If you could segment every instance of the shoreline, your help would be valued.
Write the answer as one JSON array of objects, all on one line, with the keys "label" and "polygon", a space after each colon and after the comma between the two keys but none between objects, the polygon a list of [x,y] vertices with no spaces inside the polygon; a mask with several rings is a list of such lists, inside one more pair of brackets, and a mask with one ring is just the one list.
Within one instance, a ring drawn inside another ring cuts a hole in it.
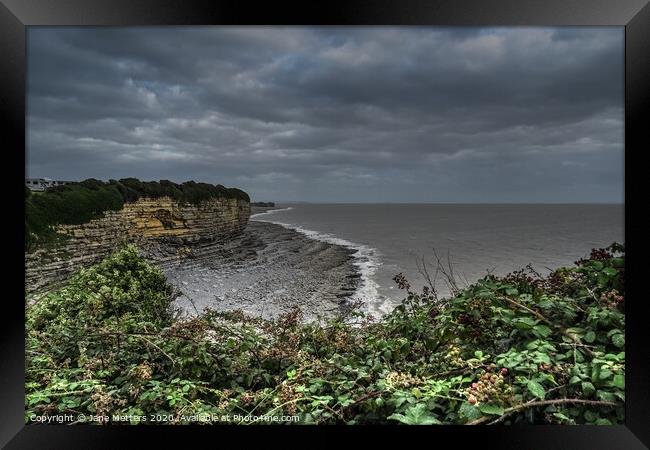
[{"label": "shoreline", "polygon": [[258,222],[269,223],[281,226],[288,230],[296,232],[310,239],[341,247],[352,251],[353,263],[360,277],[357,288],[349,299],[354,302],[361,302],[365,311],[374,315],[384,315],[392,310],[392,305],[384,301],[380,301],[379,288],[378,284],[374,281],[373,276],[379,265],[377,250],[368,246],[355,243],[330,234],[318,232],[282,222],[256,218],[264,215],[279,211],[292,210],[292,206],[287,208],[277,208],[251,215],[251,220]]},{"label": "shoreline", "polygon": [[251,214],[249,220],[253,220],[257,217],[262,215],[271,214],[278,211],[285,211],[292,210],[294,207],[251,207]]},{"label": "shoreline", "polygon": [[201,312],[206,306],[218,311],[242,310],[251,315],[266,318],[273,318],[296,307],[302,309],[305,320],[315,320],[321,317],[330,317],[345,312],[351,305],[353,297],[361,283],[361,274],[352,249],[315,239],[281,225],[252,219],[241,234],[224,243],[195,250],[191,256],[176,264],[163,268],[169,282],[183,292],[174,302],[186,314],[191,316]]}]

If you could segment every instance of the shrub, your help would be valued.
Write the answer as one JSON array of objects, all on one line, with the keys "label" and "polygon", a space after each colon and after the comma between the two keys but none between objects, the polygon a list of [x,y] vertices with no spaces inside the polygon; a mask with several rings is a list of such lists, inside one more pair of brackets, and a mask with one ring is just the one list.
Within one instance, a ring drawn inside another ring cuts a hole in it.
[{"label": "shrub", "polygon": [[624,248],[612,246],[570,268],[558,269],[546,277],[518,272],[505,277],[487,276],[448,299],[437,300],[434,292],[412,293],[404,277],[398,279],[408,295],[395,310],[377,322],[359,312],[322,323],[302,323],[299,309],[270,321],[248,316],[239,311],[223,313],[208,310],[194,319],[175,319],[172,303],[174,295],[160,271],[142,260],[133,247],[120,251],[97,266],[79,273],[63,288],[48,295],[27,311],[27,415],[49,413],[123,414],[135,417],[163,414],[180,423],[190,422],[191,415],[297,415],[302,423],[349,423],[461,424],[506,423],[618,424],[624,421],[625,328],[624,313]]}]

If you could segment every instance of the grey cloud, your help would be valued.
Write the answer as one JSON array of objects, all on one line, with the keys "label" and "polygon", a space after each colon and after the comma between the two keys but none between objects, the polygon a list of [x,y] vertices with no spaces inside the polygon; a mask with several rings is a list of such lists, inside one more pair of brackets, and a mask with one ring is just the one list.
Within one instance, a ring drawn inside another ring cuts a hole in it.
[{"label": "grey cloud", "polygon": [[241,187],[260,200],[359,201],[623,201],[623,28],[540,28],[330,27],[324,28],[264,27],[36,28],[28,30],[28,174],[68,179],[137,177],[145,179],[199,180]]}]

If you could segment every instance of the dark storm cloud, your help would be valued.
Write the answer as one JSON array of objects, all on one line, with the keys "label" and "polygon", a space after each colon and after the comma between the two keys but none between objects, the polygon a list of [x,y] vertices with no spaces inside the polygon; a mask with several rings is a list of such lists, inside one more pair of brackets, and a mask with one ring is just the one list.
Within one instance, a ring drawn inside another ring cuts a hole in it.
[{"label": "dark storm cloud", "polygon": [[30,28],[28,42],[28,175],[65,179],[138,177],[144,179],[198,180],[241,187],[260,200],[355,201],[615,201],[623,201],[623,28],[448,28],[338,27],[314,28],[215,27],[157,28]]}]

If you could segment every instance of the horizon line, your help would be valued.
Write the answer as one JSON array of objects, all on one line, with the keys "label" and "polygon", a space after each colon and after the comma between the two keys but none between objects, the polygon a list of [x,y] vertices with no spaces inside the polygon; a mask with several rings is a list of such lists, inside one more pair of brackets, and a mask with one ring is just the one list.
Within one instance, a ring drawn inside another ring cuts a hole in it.
[{"label": "horizon line", "polygon": [[277,200],[273,201],[251,200],[251,203],[269,203],[269,202],[277,204],[391,204],[438,205],[619,205],[623,206],[626,202],[540,202],[398,202],[347,202],[325,201],[319,201]]}]

